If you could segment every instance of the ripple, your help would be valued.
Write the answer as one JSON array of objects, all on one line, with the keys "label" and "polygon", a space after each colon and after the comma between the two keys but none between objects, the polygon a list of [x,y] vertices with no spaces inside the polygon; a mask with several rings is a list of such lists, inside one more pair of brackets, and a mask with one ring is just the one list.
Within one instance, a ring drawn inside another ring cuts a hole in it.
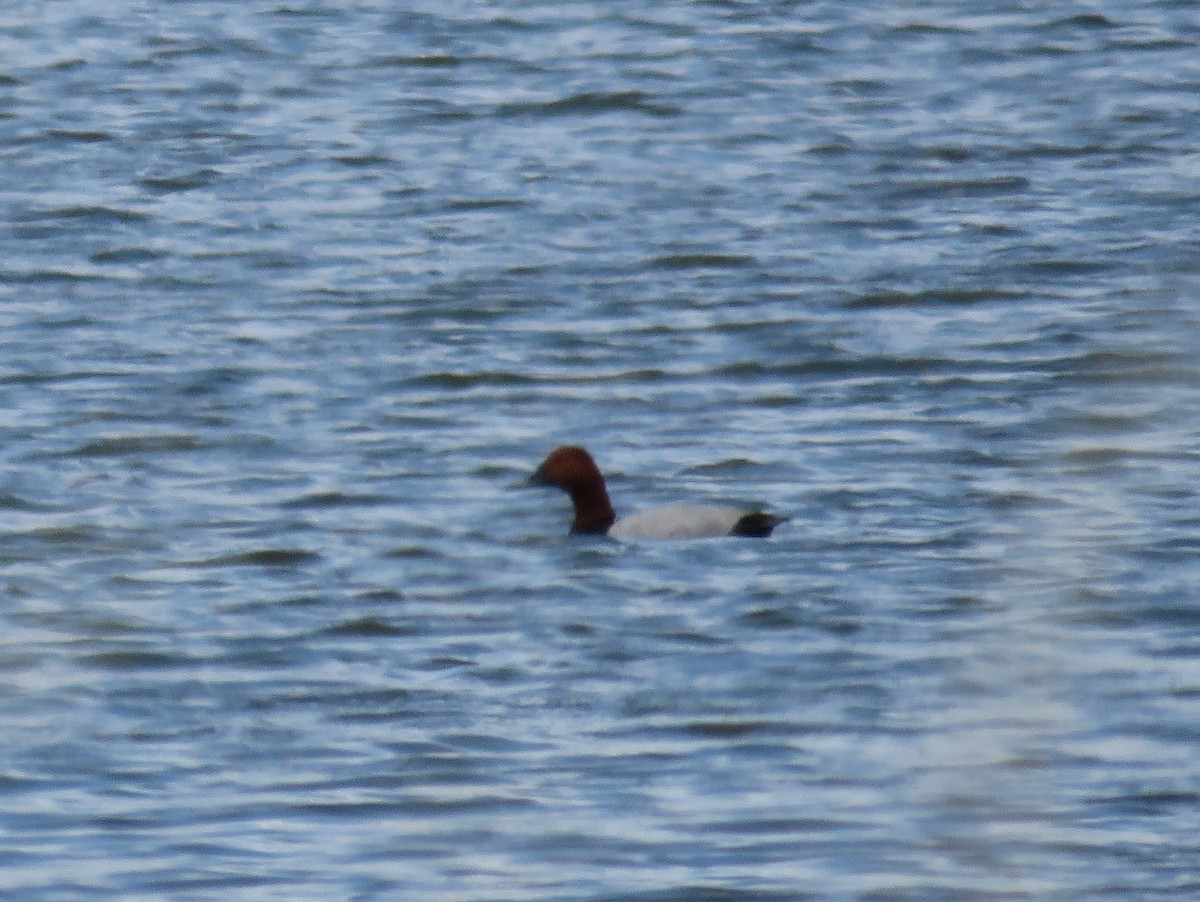
[{"label": "ripple", "polygon": [[136,184],[151,191],[162,194],[193,191],[210,187],[216,183],[220,176],[220,172],[216,169],[204,167],[188,172],[181,172],[174,174],[145,175],[136,180]]},{"label": "ripple", "polygon": [[184,655],[139,649],[125,649],[81,654],[78,660],[85,665],[105,670],[126,671],[154,670],[174,668],[188,665],[192,662]]},{"label": "ripple", "polygon": [[43,513],[59,509],[52,505],[42,502],[33,501],[21,495],[5,492],[0,492],[0,510],[7,510],[16,512]]},{"label": "ripple", "polygon": [[153,433],[115,436],[98,438],[82,444],[69,451],[62,452],[62,456],[84,458],[104,458],[137,455],[191,452],[207,447],[196,435],[185,433]]},{"label": "ripple", "polygon": [[337,636],[389,637],[418,635],[422,632],[410,626],[398,624],[388,619],[372,616],[366,616],[349,620],[332,625],[325,630],[326,634]]},{"label": "ripple", "polygon": [[90,226],[121,225],[142,223],[149,219],[149,214],[135,209],[102,205],[69,205],[53,206],[17,215],[15,219],[18,224],[43,223],[50,221],[77,221]]},{"label": "ripple", "polygon": [[802,621],[791,611],[779,608],[769,607],[763,607],[752,610],[740,616],[739,621],[743,625],[759,629],[776,630],[785,630],[794,628],[800,625]]},{"label": "ripple", "polygon": [[1012,303],[1027,298],[1023,293],[1002,289],[984,289],[950,288],[915,292],[909,291],[894,291],[872,292],[846,300],[845,306],[850,309],[916,308],[925,305],[954,305],[969,306],[988,303]]},{"label": "ripple", "polygon": [[46,132],[47,137],[83,143],[98,143],[113,140],[114,136],[106,131],[58,129],[51,129]]},{"label": "ripple", "polygon": [[246,552],[225,555],[181,564],[182,567],[195,568],[247,567],[281,568],[291,568],[314,563],[322,559],[320,554],[309,550],[286,548],[265,548]]},{"label": "ripple", "polygon": [[388,499],[382,496],[375,495],[347,493],[335,490],[325,490],[305,494],[299,497],[281,502],[280,507],[287,509],[332,509],[348,507],[367,507],[381,505],[387,503]]},{"label": "ripple", "polygon": [[609,113],[632,112],[658,117],[668,117],[678,115],[681,111],[672,105],[661,103],[645,92],[635,90],[614,92],[584,92],[546,101],[501,104],[496,110],[500,116],[515,117],[595,116]]},{"label": "ripple", "polygon": [[754,257],[750,255],[719,253],[676,253],[650,258],[645,265],[656,268],[671,270],[711,269],[732,268],[752,265],[756,262]]},{"label": "ripple", "polygon": [[112,263],[116,264],[127,263],[137,264],[151,262],[167,256],[164,252],[149,248],[139,247],[130,247],[126,248],[115,248],[92,253],[89,257],[94,263]]}]

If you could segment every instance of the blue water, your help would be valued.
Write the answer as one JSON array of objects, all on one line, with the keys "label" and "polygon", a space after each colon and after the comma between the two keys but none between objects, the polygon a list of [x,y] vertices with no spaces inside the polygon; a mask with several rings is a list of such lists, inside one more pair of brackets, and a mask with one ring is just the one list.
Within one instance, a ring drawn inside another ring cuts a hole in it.
[{"label": "blue water", "polygon": [[[1180,899],[1200,894],[1200,13],[1192,2],[955,4],[454,2],[42,2],[0,10],[0,878],[4,899],[396,899],[447,902],[777,902],[781,900]],[[562,442],[588,444],[606,471],[618,511],[664,501],[755,502],[792,517],[771,539],[628,545],[569,537],[565,496],[509,488]]]}]

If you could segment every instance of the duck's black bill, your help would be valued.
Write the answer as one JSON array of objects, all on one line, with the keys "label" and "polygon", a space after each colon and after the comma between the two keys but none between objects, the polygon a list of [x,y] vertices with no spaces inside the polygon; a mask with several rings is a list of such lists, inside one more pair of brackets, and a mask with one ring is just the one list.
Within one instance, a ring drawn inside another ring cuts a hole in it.
[{"label": "duck's black bill", "polygon": [[552,485],[546,478],[540,468],[527,478],[516,482],[511,485],[512,488],[543,487]]}]

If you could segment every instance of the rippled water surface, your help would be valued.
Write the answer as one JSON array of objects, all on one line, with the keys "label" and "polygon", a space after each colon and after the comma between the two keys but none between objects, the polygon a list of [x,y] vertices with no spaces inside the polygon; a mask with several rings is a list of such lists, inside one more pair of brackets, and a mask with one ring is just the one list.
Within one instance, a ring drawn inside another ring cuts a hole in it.
[{"label": "rippled water surface", "polygon": [[[4,898],[537,900],[541,902],[1186,898],[1200,894],[1200,414],[1200,14],[1193,3],[855,3],[238,2],[110,3],[49,0],[0,10],[0,837]],[[772,539],[629,545],[568,537],[565,496],[511,489],[556,443],[586,443],[606,470],[618,509],[665,501],[747,501],[792,516]]]}]

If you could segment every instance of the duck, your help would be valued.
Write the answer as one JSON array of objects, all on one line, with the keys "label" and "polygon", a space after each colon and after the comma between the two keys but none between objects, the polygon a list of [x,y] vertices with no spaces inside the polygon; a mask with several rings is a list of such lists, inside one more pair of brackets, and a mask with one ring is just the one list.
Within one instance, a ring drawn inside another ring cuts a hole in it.
[{"label": "duck", "polygon": [[557,487],[570,496],[575,512],[569,533],[579,535],[604,535],[621,540],[644,538],[667,539],[688,539],[729,536],[768,537],[776,527],[790,518],[754,509],[704,504],[673,504],[641,510],[618,519],[611,504],[604,478],[592,455],[583,447],[568,444],[552,450],[523,485]]}]

